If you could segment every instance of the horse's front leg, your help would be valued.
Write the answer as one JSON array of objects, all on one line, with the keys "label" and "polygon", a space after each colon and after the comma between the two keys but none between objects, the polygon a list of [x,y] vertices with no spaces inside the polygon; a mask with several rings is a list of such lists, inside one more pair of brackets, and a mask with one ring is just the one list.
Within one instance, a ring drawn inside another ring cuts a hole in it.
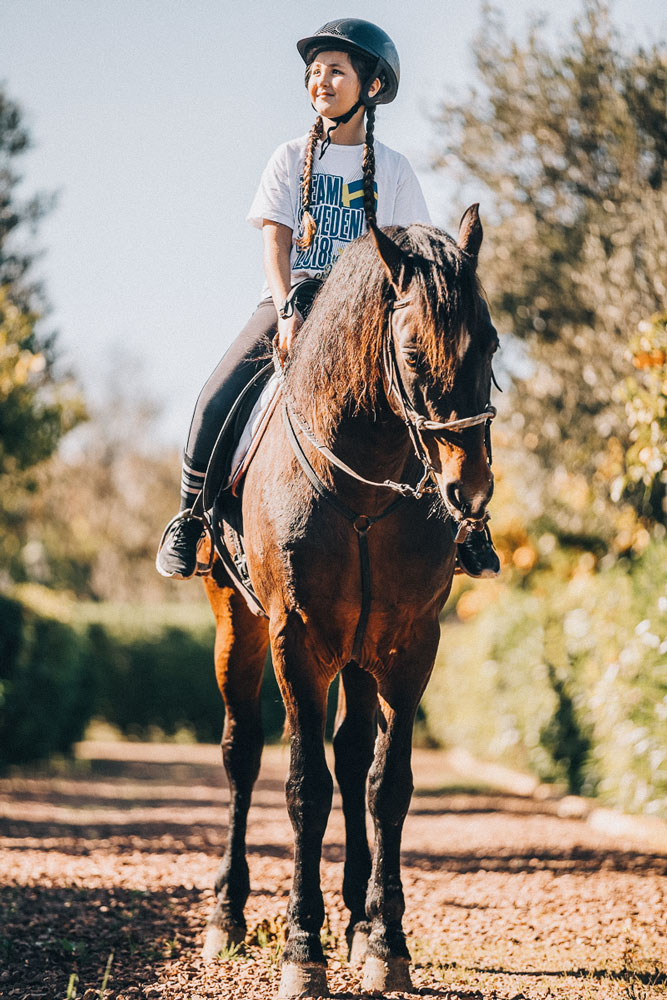
[{"label": "horse's front leg", "polygon": [[342,670],[333,743],[336,775],[342,798],[346,837],[343,895],[345,903],[350,912],[350,919],[346,933],[349,949],[349,959],[352,964],[361,964],[366,956],[369,928],[366,918],[366,893],[371,870],[371,860],[366,827],[366,780],[373,758],[377,704],[377,685],[374,677],[351,661]]},{"label": "horse's front leg", "polygon": [[371,926],[364,968],[363,988],[370,992],[408,991],[412,989],[409,970],[410,957],[401,923],[405,908],[400,869],[400,851],[403,825],[409,806],[413,789],[411,763],[412,730],[418,704],[431,672],[437,646],[437,636],[433,634],[408,658],[403,658],[384,673],[378,684],[379,694],[378,733],[373,764],[369,776],[368,802],[375,829],[375,840],[372,870],[367,892],[366,911]]},{"label": "horse's front leg", "polygon": [[290,766],[286,786],[287,807],[294,834],[294,874],[288,909],[287,939],[283,955],[279,997],[327,996],[326,965],[319,933],[324,920],[324,906],[320,883],[320,866],[322,841],[331,807],[333,783],[325,758],[323,738],[327,696],[331,672],[324,664],[315,646],[316,640],[307,634],[305,624],[297,613],[291,611],[270,634],[274,667],[286,707],[290,739]]},{"label": "horse's front leg", "polygon": [[263,744],[263,733],[261,717],[261,684],[268,645],[268,629],[265,621],[257,618],[250,612],[243,598],[230,586],[219,585],[212,576],[204,580],[217,623],[215,651],[216,678],[225,704],[225,718],[222,745],[222,754],[230,791],[228,840],[215,882],[216,906],[209,920],[202,954],[205,961],[215,959],[221,950],[244,941],[246,931],[244,909],[250,889],[249,872],[246,857],[246,825],[253,787],[259,771]]}]

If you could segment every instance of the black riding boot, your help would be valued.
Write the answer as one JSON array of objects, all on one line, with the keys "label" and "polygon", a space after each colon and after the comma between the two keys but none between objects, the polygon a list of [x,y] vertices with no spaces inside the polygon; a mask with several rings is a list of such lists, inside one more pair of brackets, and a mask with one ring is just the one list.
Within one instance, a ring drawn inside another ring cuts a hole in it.
[{"label": "black riding boot", "polygon": [[156,568],[162,576],[175,579],[189,579],[194,576],[197,570],[197,550],[199,542],[205,530],[203,519],[192,514],[189,509],[181,512],[169,522],[161,540],[156,559]]},{"label": "black riding boot", "polygon": [[489,529],[486,525],[482,530],[470,531],[466,539],[457,545],[457,564],[463,572],[474,578],[489,578],[498,576],[500,572],[500,562],[493,545]]}]

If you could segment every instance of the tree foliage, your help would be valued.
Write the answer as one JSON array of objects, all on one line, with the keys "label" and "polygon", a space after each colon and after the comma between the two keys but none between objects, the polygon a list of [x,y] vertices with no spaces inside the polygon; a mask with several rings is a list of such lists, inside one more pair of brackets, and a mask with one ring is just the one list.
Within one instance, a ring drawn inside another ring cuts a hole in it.
[{"label": "tree foliage", "polygon": [[31,276],[35,255],[28,238],[49,207],[50,199],[38,195],[23,203],[16,192],[22,178],[15,170],[15,160],[30,147],[30,136],[23,125],[19,107],[0,89],[0,529],[0,564],[10,568],[19,556],[26,534],[26,498],[36,486],[31,470],[54,453],[61,439],[84,415],[83,403],[73,379],[58,370],[55,347],[55,335],[43,333],[43,318],[46,307],[42,288]]},{"label": "tree foliage", "polygon": [[[631,441],[626,457],[626,476],[634,483],[643,483],[648,494],[663,493],[667,480],[667,313],[661,313],[640,322],[637,333],[630,345],[632,358],[636,373],[626,379],[620,390],[620,397],[625,401]],[[625,481],[622,477],[614,485],[619,495]]]},{"label": "tree foliage", "polygon": [[567,39],[550,43],[544,24],[533,24],[522,43],[508,38],[499,15],[487,7],[475,48],[479,85],[463,99],[443,101],[436,117],[440,145],[435,158],[436,168],[456,171],[465,190],[483,204],[488,246],[482,272],[497,324],[522,342],[529,359],[528,375],[516,381],[512,404],[521,434],[520,447],[536,454],[542,466],[545,507],[552,527],[561,535],[609,541],[616,529],[609,488],[622,477],[625,487],[624,500],[641,514],[664,518],[661,491],[648,491],[623,470],[632,432],[617,388],[632,370],[627,344],[642,319],[663,309],[667,290],[667,49],[663,42],[646,49],[622,44],[612,25],[604,0],[587,0]]},{"label": "tree foliage", "polygon": [[197,584],[186,586],[163,579],[155,570],[155,553],[165,523],[171,518],[179,487],[180,458],[175,448],[164,446],[157,437],[156,426],[160,408],[145,385],[138,361],[119,351],[109,363],[109,377],[90,407],[90,420],[73,434],[66,449],[41,467],[36,477],[38,488],[29,501],[30,536],[14,575],[17,580],[38,583],[96,601],[191,601],[204,595]]}]

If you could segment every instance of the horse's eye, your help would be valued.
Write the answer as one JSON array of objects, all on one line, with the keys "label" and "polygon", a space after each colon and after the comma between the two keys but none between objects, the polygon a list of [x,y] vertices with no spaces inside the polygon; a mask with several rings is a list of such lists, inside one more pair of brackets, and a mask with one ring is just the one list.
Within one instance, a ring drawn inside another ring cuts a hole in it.
[{"label": "horse's eye", "polygon": [[410,368],[417,368],[419,361],[419,351],[414,348],[404,348],[402,352],[403,359]]}]

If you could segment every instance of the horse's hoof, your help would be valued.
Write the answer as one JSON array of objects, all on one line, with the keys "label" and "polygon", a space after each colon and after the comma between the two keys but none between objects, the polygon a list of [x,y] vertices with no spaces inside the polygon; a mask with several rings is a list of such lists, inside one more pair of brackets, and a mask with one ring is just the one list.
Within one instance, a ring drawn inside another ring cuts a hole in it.
[{"label": "horse's hoof", "polygon": [[326,966],[316,963],[306,963],[302,964],[290,963],[284,963],[282,967],[280,986],[277,996],[278,1000],[289,1000],[296,997],[328,997],[328,993],[326,977]]},{"label": "horse's hoof", "polygon": [[351,942],[350,941],[348,960],[350,965],[359,966],[363,965],[367,955],[368,947],[368,940],[369,936],[367,931],[361,930],[356,930],[353,934]]},{"label": "horse's hoof", "polygon": [[409,971],[409,960],[401,957],[395,957],[388,959],[383,959],[368,954],[365,960],[362,988],[364,991],[373,993],[398,992],[412,992],[413,988]]},{"label": "horse's hoof", "polygon": [[204,943],[202,950],[202,957],[205,962],[211,962],[218,958],[220,952],[232,947],[242,944],[245,938],[245,929],[238,926],[234,926],[224,929],[211,924],[207,928]]}]

